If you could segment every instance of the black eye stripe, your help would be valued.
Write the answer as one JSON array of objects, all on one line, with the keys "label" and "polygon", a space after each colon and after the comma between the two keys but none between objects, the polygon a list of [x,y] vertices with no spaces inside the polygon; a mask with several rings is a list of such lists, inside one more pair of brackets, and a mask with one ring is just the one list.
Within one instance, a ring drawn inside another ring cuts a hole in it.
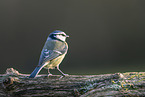
[{"label": "black eye stripe", "polygon": [[64,34],[57,34],[55,35],[59,35],[66,36]]},{"label": "black eye stripe", "polygon": [[[52,33],[49,35],[49,39],[50,38],[53,40],[57,40],[63,42],[66,40],[64,39],[68,36],[64,33]],[[57,35],[58,35],[58,36],[57,37]],[[59,35],[60,35],[60,36],[59,37]],[[62,36],[62,37],[61,38],[61,36]]]}]

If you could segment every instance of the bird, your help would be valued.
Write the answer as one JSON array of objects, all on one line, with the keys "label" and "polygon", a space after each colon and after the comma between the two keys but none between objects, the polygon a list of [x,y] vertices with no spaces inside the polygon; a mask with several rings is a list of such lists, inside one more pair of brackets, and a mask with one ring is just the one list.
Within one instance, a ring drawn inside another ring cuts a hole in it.
[{"label": "bird", "polygon": [[64,32],[60,30],[56,30],[51,33],[49,35],[47,39],[41,52],[41,53],[38,64],[36,68],[34,70],[30,75],[29,78],[35,78],[41,70],[43,68],[48,69],[48,76],[52,75],[49,70],[49,69],[53,69],[57,68],[58,71],[64,76],[68,75],[69,74],[65,74],[60,70],[59,66],[62,61],[67,53],[68,49],[68,45],[66,41],[66,38],[70,36],[68,35]]}]

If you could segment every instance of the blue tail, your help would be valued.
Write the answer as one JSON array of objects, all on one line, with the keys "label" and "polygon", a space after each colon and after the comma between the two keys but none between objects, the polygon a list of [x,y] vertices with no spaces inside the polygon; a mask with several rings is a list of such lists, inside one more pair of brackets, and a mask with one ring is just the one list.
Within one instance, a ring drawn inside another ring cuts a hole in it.
[{"label": "blue tail", "polygon": [[42,66],[37,66],[34,71],[33,71],[29,77],[29,78],[33,78],[39,73],[42,68]]}]

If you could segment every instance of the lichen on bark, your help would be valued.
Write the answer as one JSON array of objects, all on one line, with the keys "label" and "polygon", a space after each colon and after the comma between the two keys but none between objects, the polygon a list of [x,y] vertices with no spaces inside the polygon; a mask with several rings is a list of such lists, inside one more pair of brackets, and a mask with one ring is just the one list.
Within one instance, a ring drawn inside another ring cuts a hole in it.
[{"label": "lichen on bark", "polygon": [[119,73],[112,74],[92,75],[71,75],[64,77],[59,76],[61,75],[53,75],[48,77],[47,75],[40,75],[35,78],[28,78],[29,74],[22,74],[20,73],[16,70],[12,68],[8,68],[5,74],[0,74],[0,97],[17,97],[21,96],[28,97],[33,97],[54,96],[58,96],[67,97],[65,96],[74,97],[92,97],[97,96],[95,97],[102,96],[145,96],[145,72],[135,72]]}]

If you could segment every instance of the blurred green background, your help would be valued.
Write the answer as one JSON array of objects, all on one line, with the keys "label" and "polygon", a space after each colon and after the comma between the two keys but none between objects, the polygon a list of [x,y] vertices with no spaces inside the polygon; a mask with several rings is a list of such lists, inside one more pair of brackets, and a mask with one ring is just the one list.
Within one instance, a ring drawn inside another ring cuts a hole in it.
[{"label": "blurred green background", "polygon": [[[145,71],[145,0],[28,0],[30,1],[22,0],[1,0],[0,3],[0,61],[0,73],[4,73],[7,68],[12,67],[16,69],[22,73],[31,73],[37,65],[39,58],[41,50],[46,40],[48,35],[53,31],[57,29],[63,30],[65,32],[71,37],[67,39],[69,46],[69,50],[67,55],[60,66],[61,70],[66,73],[71,74],[91,74],[112,73],[116,72],[137,71]],[[50,70],[54,74],[61,74],[56,70]],[[47,73],[47,70],[43,69],[40,73]]]}]

